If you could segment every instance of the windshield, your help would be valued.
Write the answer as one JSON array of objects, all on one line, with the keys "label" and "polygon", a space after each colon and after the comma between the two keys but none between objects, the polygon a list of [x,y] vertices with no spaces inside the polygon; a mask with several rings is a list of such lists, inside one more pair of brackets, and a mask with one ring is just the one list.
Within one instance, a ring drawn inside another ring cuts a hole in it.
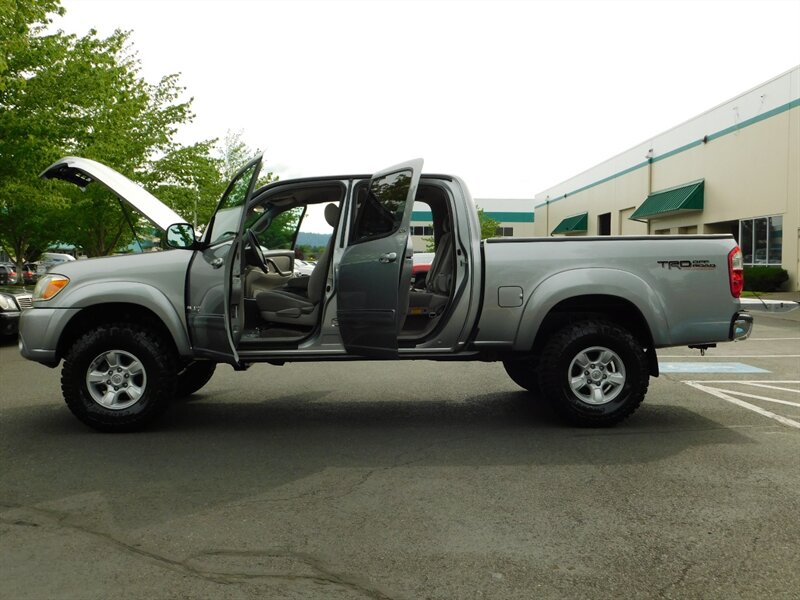
[{"label": "windshield", "polygon": [[250,183],[260,163],[256,161],[237,176],[229,186],[220,203],[211,225],[207,239],[211,245],[230,240],[237,234],[245,202],[247,198]]}]

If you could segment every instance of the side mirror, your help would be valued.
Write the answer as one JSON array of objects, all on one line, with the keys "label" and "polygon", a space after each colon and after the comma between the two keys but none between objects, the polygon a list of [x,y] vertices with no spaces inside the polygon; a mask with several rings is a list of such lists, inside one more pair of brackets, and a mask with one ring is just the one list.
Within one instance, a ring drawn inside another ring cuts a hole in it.
[{"label": "side mirror", "polygon": [[195,233],[192,225],[187,223],[176,223],[168,227],[166,233],[166,243],[170,248],[187,249],[192,249],[195,245]]}]

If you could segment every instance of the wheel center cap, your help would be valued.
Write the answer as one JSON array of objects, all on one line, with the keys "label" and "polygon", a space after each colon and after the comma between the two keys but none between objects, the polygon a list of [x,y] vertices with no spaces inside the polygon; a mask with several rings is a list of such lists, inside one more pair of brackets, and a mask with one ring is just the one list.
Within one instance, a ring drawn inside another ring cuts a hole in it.
[{"label": "wheel center cap", "polygon": [[120,373],[115,373],[111,378],[112,383],[115,385],[121,385],[123,382],[123,377]]},{"label": "wheel center cap", "polygon": [[593,370],[590,376],[592,380],[596,382],[597,381],[601,380],[602,376],[602,373],[598,370]]}]

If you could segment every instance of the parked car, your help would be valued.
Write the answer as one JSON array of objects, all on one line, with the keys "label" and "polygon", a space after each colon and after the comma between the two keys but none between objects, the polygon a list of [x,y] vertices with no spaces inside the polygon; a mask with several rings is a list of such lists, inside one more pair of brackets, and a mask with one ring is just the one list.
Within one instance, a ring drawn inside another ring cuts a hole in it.
[{"label": "parked car", "polygon": [[76,259],[72,256],[68,254],[51,252],[43,252],[37,264],[37,274],[40,276],[47,272],[52,266],[66,262],[76,261]]},{"label": "parked car", "polygon": [[305,276],[310,276],[314,269],[317,263],[313,262],[295,258],[294,263],[294,274],[296,277]]},{"label": "parked car", "polygon": [[[535,398],[546,399],[569,422],[585,426],[611,426],[630,416],[643,402],[651,376],[659,376],[657,349],[680,345],[705,349],[721,342],[749,337],[753,322],[739,298],[743,285],[742,253],[731,235],[634,236],[531,239],[499,238],[482,241],[476,208],[462,179],[446,175],[421,175],[422,159],[390,167],[373,175],[280,180],[257,189],[260,156],[239,171],[223,195],[202,240],[197,240],[192,226],[140,186],[96,161],[69,156],[51,165],[41,176],[85,185],[87,181],[104,183],[165,232],[170,251],[62,263],[40,279],[34,292],[34,307],[21,317],[20,344],[22,356],[53,368],[63,361],[61,387],[67,406],[79,420],[99,430],[122,431],[145,427],[175,398],[202,389],[222,361],[242,371],[252,364],[375,359],[501,361],[510,378]],[[323,205],[325,218],[334,232],[310,277],[293,277],[294,247],[263,250],[258,241],[279,214],[313,204]],[[424,289],[410,289],[412,254],[408,245],[411,207],[416,200],[429,204],[438,240]]]},{"label": "parked car", "polygon": [[25,263],[23,266],[22,276],[23,274],[23,283],[27,285],[31,285],[35,284],[38,279],[37,265],[33,263]]},{"label": "parked car", "polygon": [[0,336],[9,336],[16,335],[18,331],[18,326],[21,312],[32,307],[32,296],[31,292],[19,287],[5,286],[0,286]]},{"label": "parked car", "polygon": [[0,263],[0,284],[8,284],[16,282],[16,267],[9,263]]}]

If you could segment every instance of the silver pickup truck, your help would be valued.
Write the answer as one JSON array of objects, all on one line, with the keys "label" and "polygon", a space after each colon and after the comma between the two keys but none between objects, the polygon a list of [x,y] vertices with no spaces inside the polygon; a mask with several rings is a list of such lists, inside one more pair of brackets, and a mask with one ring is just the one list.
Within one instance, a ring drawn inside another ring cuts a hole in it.
[{"label": "silver pickup truck", "polygon": [[[274,182],[255,190],[261,159],[256,157],[234,176],[202,236],[144,189],[103,164],[69,156],[48,167],[41,176],[85,186],[101,182],[163,230],[165,251],[63,263],[38,280],[32,306],[21,317],[19,342],[22,356],[54,368],[62,361],[62,391],[68,407],[83,422],[101,431],[138,429],[151,422],[174,398],[199,391],[222,361],[242,370],[257,362],[398,359],[501,361],[511,379],[536,397],[549,400],[570,423],[587,426],[611,426],[633,413],[644,399],[650,376],[658,376],[657,348],[684,345],[703,349],[719,342],[747,338],[753,323],[738,301],[743,285],[742,255],[731,235],[504,239],[481,240],[478,215],[465,184],[457,176],[421,174],[422,160],[400,164],[371,175],[332,176]],[[282,248],[265,248],[271,227],[295,226],[312,208],[323,212],[332,232],[309,277],[294,274],[297,234]],[[431,214],[436,251],[424,283],[411,283],[412,256],[409,227],[414,202],[426,206]]]}]

